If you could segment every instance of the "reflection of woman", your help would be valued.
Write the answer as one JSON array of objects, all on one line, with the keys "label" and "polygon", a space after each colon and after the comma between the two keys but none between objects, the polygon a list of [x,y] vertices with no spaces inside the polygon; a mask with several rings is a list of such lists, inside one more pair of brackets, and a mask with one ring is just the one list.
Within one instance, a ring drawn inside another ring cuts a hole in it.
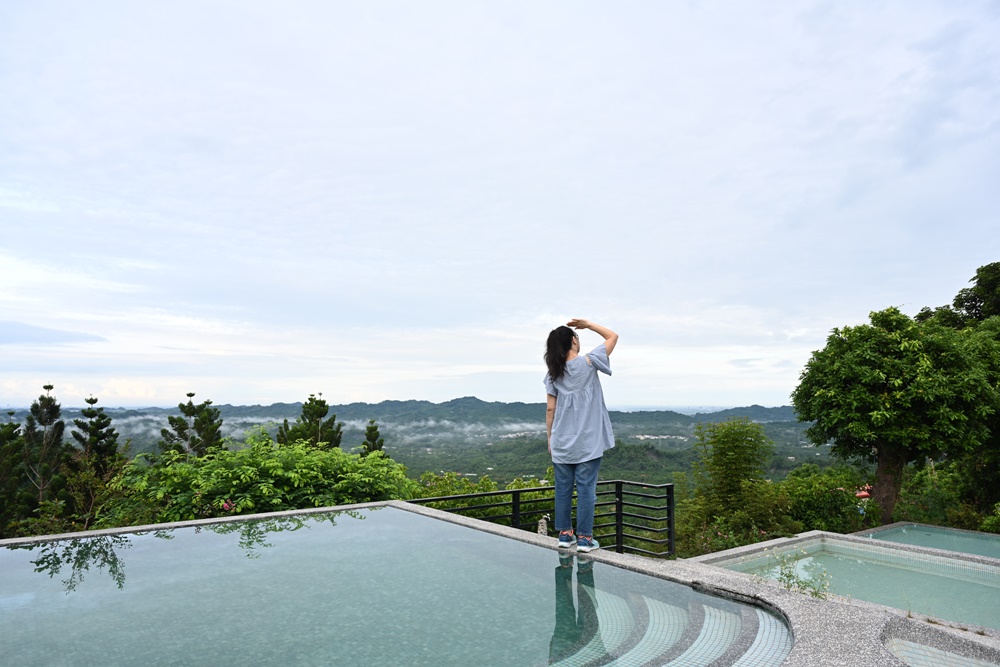
[{"label": "reflection of woman", "polygon": [[[596,486],[602,454],[614,445],[614,438],[597,371],[611,375],[609,356],[616,346],[618,335],[609,329],[582,319],[575,319],[551,331],[548,337],[545,357],[548,373],[545,378],[547,397],[546,421],[549,451],[554,467],[556,492],[555,525],[559,533],[559,548],[568,548],[576,544],[579,551],[584,552],[599,548],[599,543],[593,537],[594,511],[596,500]],[[604,338],[604,342],[585,355],[580,355],[579,338],[571,327],[578,329],[590,329]],[[571,516],[574,485],[577,492],[577,522],[575,536]]]},{"label": "reflection of woman", "polygon": [[[555,572],[555,626],[549,647],[549,664],[553,665],[566,660],[568,664],[583,664],[587,662],[586,657],[600,656],[604,654],[603,644],[599,640],[600,629],[594,594],[593,562],[580,560],[578,564],[576,598],[579,605],[578,610],[574,602],[574,594],[572,585],[573,559],[572,554],[560,554],[560,563]],[[571,660],[585,645],[589,648],[588,656]]]}]

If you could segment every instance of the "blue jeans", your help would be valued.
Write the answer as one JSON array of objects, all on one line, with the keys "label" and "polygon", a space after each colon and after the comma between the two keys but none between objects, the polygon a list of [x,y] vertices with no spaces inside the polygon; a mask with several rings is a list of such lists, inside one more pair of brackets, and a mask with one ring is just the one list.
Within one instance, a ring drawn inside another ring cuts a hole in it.
[{"label": "blue jeans", "polygon": [[565,464],[553,463],[555,478],[555,528],[560,531],[572,530],[572,503],[574,484],[576,488],[577,496],[576,535],[592,536],[593,532],[596,497],[596,487],[601,461],[601,457],[577,464]]}]

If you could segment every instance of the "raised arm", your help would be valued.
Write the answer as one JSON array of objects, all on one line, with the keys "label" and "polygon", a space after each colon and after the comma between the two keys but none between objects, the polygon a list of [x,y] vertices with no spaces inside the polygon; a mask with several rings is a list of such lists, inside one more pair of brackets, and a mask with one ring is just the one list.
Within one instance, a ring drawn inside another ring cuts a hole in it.
[{"label": "raised arm", "polygon": [[567,323],[567,326],[577,329],[589,329],[602,336],[605,340],[605,346],[609,356],[614,349],[618,340],[618,334],[606,327],[596,324],[584,319],[576,318]]}]

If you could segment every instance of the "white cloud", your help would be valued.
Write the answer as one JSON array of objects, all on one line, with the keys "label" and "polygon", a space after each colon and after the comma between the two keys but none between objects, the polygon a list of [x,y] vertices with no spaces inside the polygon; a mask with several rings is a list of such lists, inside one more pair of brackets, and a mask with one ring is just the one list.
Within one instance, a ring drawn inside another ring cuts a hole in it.
[{"label": "white cloud", "polygon": [[646,2],[610,9],[601,3],[408,4],[394,0],[352,5],[308,2],[291,11],[277,2],[112,4],[53,1],[0,7],[0,304],[3,320],[104,338],[67,347],[22,344],[0,400],[26,402],[49,376],[88,395],[95,388],[124,402],[174,404],[189,389],[223,403],[292,401],[321,389],[349,400],[478,396],[494,400],[538,400],[541,346],[548,329],[574,315],[617,326],[623,335],[608,399],[631,405],[786,402],[801,365],[834,326],[864,322],[869,311],[900,304],[909,312],[948,302],[980,265],[999,260],[990,244],[998,212],[1000,73],[996,12],[986,5],[886,3],[878,6],[807,4],[691,6]]}]

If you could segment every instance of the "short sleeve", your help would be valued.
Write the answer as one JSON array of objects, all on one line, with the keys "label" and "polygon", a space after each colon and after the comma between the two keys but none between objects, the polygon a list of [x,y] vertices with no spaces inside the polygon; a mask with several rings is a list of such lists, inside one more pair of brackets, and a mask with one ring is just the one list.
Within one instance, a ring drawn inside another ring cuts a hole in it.
[{"label": "short sleeve", "polygon": [[546,390],[547,395],[558,396],[558,392],[555,387],[553,383],[549,374],[545,374],[544,383]]},{"label": "short sleeve", "polygon": [[606,347],[604,343],[603,342],[586,355],[595,368],[604,373],[610,376],[612,373],[610,366],[610,362]]}]

